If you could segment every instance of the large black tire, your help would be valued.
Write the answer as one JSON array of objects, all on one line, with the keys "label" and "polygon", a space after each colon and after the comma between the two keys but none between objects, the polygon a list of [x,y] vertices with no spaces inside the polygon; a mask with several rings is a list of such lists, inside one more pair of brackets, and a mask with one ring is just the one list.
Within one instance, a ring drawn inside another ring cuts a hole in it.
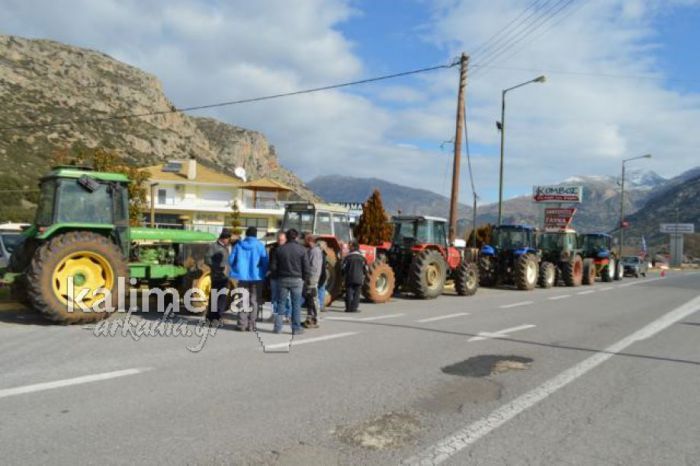
[{"label": "large black tire", "polygon": [[614,278],[616,261],[612,258],[610,258],[608,264],[601,269],[601,277],[603,282],[612,282]]},{"label": "large black tire", "polygon": [[11,286],[10,290],[11,298],[14,300],[27,307],[31,306],[28,296],[27,291],[27,284],[25,275],[18,275],[15,279]]},{"label": "large black tire", "polygon": [[583,262],[581,256],[575,255],[570,261],[566,262],[561,265],[562,274],[562,278],[566,286],[573,287],[579,286],[582,284],[583,274]]},{"label": "large black tire", "polygon": [[481,286],[488,287],[495,286],[497,283],[497,279],[495,263],[495,259],[491,257],[480,257],[478,262],[479,282]]},{"label": "large black tire", "polygon": [[556,281],[556,269],[553,263],[547,262],[543,262],[540,264],[538,284],[541,288],[550,288],[555,285]]},{"label": "large black tire", "polygon": [[536,258],[529,254],[522,254],[516,261],[514,273],[514,278],[516,286],[519,290],[533,290],[537,284],[538,278],[538,264]]},{"label": "large black tire", "polygon": [[582,283],[585,285],[593,285],[595,282],[596,274],[594,261],[590,258],[583,259],[583,272]]},{"label": "large black tire", "polygon": [[[75,294],[79,293],[80,277],[87,283],[95,283],[111,292],[111,307],[116,308],[118,301],[117,284],[121,276],[128,285],[128,270],[126,261],[120,249],[109,239],[96,233],[84,231],[74,231],[56,236],[38,248],[32,260],[27,273],[27,294],[32,307],[49,320],[61,324],[73,324],[100,321],[110,315],[104,310],[110,303],[102,303],[97,311],[86,312],[75,303],[73,311],[69,313],[66,295],[63,294],[61,281],[57,277],[61,274],[67,274],[71,266],[75,272],[70,276],[74,277],[76,289]],[[65,260],[69,257],[79,265],[70,266]],[[86,299],[85,304],[90,304]]]},{"label": "large black tire", "polygon": [[443,257],[438,251],[432,250],[423,250],[414,256],[410,267],[409,274],[410,290],[417,298],[424,299],[433,299],[441,295],[443,291],[446,279],[447,269],[447,265]]},{"label": "large black tire", "polygon": [[624,274],[624,267],[621,261],[616,261],[616,264],[614,276],[614,280],[617,281],[623,280]]},{"label": "large black tire", "polygon": [[329,247],[324,241],[317,242],[326,255],[326,292],[324,302],[324,308],[331,305],[331,303],[342,296],[343,292],[342,269],[341,271],[342,264],[339,258],[338,252]]},{"label": "large black tire", "polygon": [[364,298],[374,303],[384,303],[390,300],[393,295],[395,284],[395,276],[392,268],[385,261],[375,260],[368,268],[362,290]]},{"label": "large black tire", "polygon": [[455,272],[455,291],[460,296],[471,296],[475,294],[479,286],[479,276],[478,267],[473,263],[464,261]]}]

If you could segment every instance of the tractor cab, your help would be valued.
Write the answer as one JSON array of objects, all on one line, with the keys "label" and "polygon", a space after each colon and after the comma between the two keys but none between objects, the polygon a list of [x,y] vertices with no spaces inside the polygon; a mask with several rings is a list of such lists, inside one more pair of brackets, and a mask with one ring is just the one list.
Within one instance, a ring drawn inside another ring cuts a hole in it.
[{"label": "tractor cab", "polygon": [[486,255],[493,255],[499,252],[511,252],[517,255],[530,252],[535,252],[536,248],[536,228],[526,225],[500,225],[493,228],[491,241],[491,245],[486,245],[481,249],[481,254]]},{"label": "tractor cab", "polygon": [[394,226],[394,237],[392,243],[396,248],[402,248],[411,249],[415,247],[421,248],[427,245],[432,245],[442,248],[447,248],[446,220],[438,217],[420,216],[395,216],[391,218]]},{"label": "tractor cab", "polygon": [[555,262],[563,258],[567,258],[571,256],[574,251],[578,249],[578,236],[575,230],[571,229],[547,231],[540,234],[538,238],[538,247],[543,255],[551,256],[550,262]]},{"label": "tractor cab", "polygon": [[350,226],[349,211],[347,208],[330,204],[314,203],[291,203],[286,205],[285,213],[281,228],[284,232],[292,228],[300,232],[310,232],[314,235],[326,239],[333,238],[340,244],[348,244],[352,239],[352,234]]},{"label": "tractor cab", "polygon": [[581,248],[587,257],[593,257],[601,259],[609,257],[612,250],[612,238],[610,235],[603,233],[591,233],[589,234],[584,234],[579,236],[579,243]]},{"label": "tractor cab", "polygon": [[82,228],[114,230],[117,237],[116,239],[124,254],[128,255],[129,240],[128,235],[128,179],[125,175],[117,173],[95,172],[88,168],[69,166],[58,166],[40,180],[40,193],[35,220],[36,233],[39,237],[48,236],[59,230]]}]

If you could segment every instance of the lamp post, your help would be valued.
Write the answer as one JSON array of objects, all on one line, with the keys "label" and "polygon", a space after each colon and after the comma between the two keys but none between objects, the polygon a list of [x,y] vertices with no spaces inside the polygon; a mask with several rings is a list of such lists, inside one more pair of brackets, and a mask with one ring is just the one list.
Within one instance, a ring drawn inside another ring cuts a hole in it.
[{"label": "lamp post", "polygon": [[625,164],[630,161],[647,158],[648,159],[652,157],[651,153],[623,160],[622,163],[621,177],[620,208],[619,235],[619,253],[618,260],[621,260],[623,253],[624,229],[624,192],[625,170]]},{"label": "lamp post", "polygon": [[503,184],[504,158],[505,126],[505,101],[506,93],[532,83],[544,83],[547,78],[543,75],[536,78],[509,88],[502,91],[502,99],[501,118],[500,122],[497,122],[497,128],[500,129],[501,134],[500,147],[500,159],[499,182],[498,223],[500,225],[502,221]]}]

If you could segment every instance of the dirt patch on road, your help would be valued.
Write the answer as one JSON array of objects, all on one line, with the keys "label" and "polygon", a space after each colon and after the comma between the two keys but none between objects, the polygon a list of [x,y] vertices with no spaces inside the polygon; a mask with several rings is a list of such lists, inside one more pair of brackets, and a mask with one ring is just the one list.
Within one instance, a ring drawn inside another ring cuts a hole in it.
[{"label": "dirt patch on road", "polygon": [[462,378],[443,383],[431,392],[429,396],[422,398],[416,402],[415,407],[422,411],[437,414],[462,413],[472,404],[497,400],[501,397],[502,385],[495,381],[483,378]]},{"label": "dirt patch on road", "polygon": [[484,377],[514,370],[524,370],[529,368],[533,360],[530,358],[512,355],[481,355],[441,368],[442,372],[450,375],[454,375],[466,377]]},{"label": "dirt patch on road", "polygon": [[341,441],[349,445],[362,447],[374,450],[380,450],[399,447],[413,440],[420,429],[420,423],[414,415],[407,413],[399,413],[391,412],[379,417],[373,418],[358,425],[338,428],[336,434]]}]

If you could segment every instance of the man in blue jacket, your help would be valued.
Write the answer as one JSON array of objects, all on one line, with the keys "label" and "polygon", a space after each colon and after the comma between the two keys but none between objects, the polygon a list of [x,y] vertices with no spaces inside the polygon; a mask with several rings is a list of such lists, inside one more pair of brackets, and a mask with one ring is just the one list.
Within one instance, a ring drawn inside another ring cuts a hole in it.
[{"label": "man in blue jacket", "polygon": [[237,242],[229,257],[230,271],[230,277],[238,281],[238,287],[246,289],[249,297],[248,308],[239,311],[238,331],[252,331],[256,329],[256,321],[262,294],[263,282],[267,272],[269,262],[267,252],[262,242],[257,239],[257,228],[248,226],[244,239]]}]

